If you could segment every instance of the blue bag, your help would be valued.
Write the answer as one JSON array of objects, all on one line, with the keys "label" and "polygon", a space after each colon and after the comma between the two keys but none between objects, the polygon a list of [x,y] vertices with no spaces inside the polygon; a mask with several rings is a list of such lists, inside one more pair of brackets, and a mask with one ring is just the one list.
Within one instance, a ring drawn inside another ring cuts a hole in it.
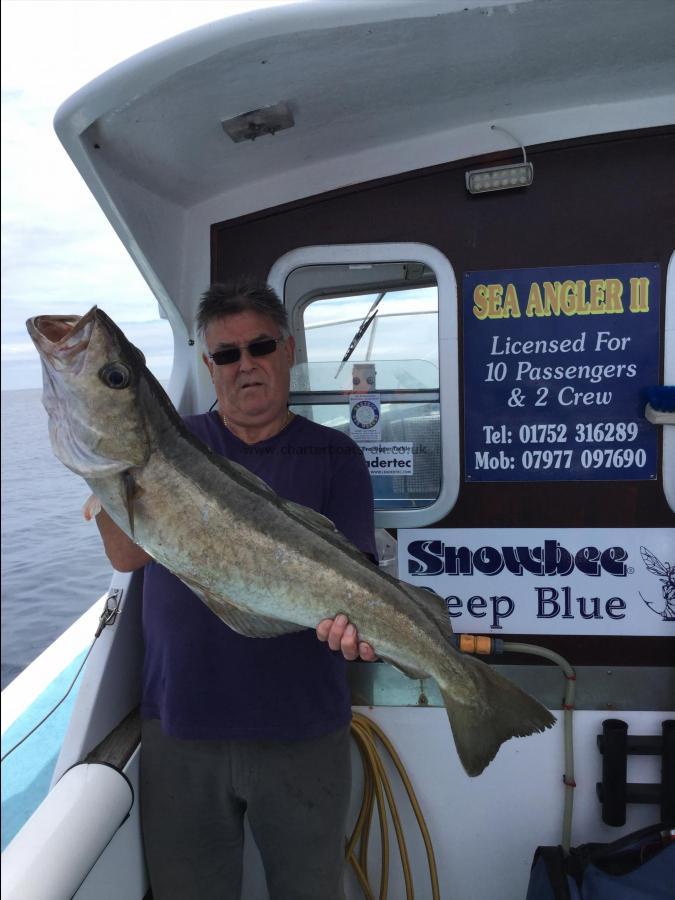
[{"label": "blue bag", "polygon": [[675,834],[665,826],[657,825],[640,830],[610,843],[589,843],[573,848],[566,857],[560,847],[538,847],[534,857],[526,900],[675,900]]}]

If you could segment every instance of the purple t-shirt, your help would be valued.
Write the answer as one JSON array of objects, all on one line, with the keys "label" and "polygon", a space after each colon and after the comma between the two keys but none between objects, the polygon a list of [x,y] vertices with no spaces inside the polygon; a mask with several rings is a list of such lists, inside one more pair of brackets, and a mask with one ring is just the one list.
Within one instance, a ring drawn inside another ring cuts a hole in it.
[{"label": "purple t-shirt", "polygon": [[[142,717],[160,719],[165,733],[182,739],[300,739],[325,735],[349,723],[352,713],[344,657],[317,639],[315,631],[310,629],[274,638],[250,638],[238,634],[218,619],[190,589],[161,565],[152,561],[145,567],[143,605],[144,659]],[[328,517],[360,550],[377,558],[374,534],[372,489],[367,467],[359,449],[347,435],[297,416],[277,435],[253,445],[244,444],[225,427],[216,412],[186,417],[186,426],[215,452],[239,463],[260,477],[282,497],[312,508]],[[236,540],[236,535],[223,534],[223,541]]]}]

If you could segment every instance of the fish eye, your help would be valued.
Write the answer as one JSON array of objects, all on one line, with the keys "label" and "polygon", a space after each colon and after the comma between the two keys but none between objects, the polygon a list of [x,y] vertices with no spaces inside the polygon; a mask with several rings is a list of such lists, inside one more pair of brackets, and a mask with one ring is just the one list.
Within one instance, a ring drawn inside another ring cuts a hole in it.
[{"label": "fish eye", "polygon": [[106,365],[99,371],[99,376],[103,383],[112,389],[119,390],[128,387],[132,380],[131,370],[125,364],[118,362],[114,362]]}]

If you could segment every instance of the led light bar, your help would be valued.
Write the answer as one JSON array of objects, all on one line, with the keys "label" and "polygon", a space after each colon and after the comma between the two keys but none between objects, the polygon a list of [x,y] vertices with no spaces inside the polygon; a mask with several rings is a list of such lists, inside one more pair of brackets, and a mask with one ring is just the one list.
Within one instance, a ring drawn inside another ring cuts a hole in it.
[{"label": "led light bar", "polygon": [[498,190],[531,186],[533,179],[533,165],[529,162],[523,162],[517,164],[485,168],[477,170],[470,170],[465,173],[466,187],[470,194],[475,194]]}]

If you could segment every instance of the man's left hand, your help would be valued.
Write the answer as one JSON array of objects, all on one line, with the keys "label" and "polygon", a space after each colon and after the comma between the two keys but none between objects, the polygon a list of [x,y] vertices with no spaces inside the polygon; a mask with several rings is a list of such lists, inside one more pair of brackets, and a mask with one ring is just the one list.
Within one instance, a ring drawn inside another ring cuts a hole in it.
[{"label": "man's left hand", "polygon": [[375,661],[378,657],[370,644],[360,640],[355,626],[349,623],[347,616],[340,614],[333,619],[323,619],[316,628],[317,637],[323,642],[327,642],[332,650],[340,651],[347,660],[361,659],[370,662]]}]

